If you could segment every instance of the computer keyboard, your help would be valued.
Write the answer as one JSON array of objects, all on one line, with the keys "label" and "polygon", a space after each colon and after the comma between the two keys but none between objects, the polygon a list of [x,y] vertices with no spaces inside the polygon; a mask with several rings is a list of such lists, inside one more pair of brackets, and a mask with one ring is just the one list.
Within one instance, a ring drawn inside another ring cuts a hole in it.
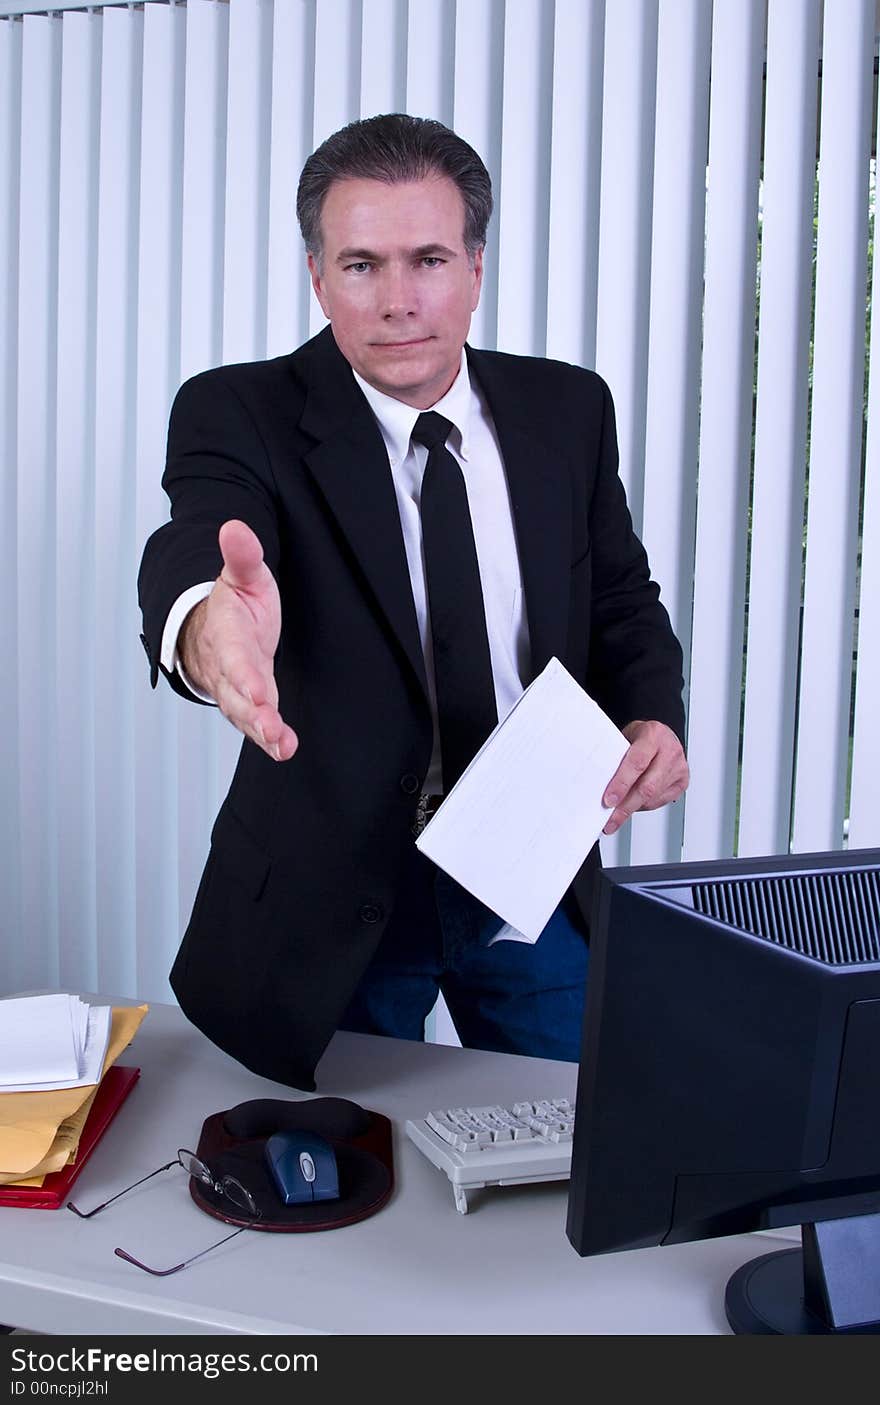
[{"label": "computer keyboard", "polygon": [[423,1119],[406,1121],[406,1133],[424,1155],[447,1175],[452,1185],[456,1207],[461,1214],[468,1213],[467,1191],[479,1188],[569,1179],[575,1110],[572,1102],[564,1098],[518,1101],[508,1106],[456,1107],[429,1112]]}]

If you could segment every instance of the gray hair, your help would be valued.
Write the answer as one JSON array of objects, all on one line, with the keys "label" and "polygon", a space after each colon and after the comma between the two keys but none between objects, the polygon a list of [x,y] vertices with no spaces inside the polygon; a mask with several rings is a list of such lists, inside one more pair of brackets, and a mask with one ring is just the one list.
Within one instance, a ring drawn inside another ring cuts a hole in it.
[{"label": "gray hair", "polygon": [[356,178],[377,180],[390,184],[420,180],[434,174],[451,178],[463,198],[465,214],[463,241],[470,260],[485,246],[487,225],[493,209],[491,181],[482,159],[462,138],[438,121],[396,112],[354,121],[330,136],[313,152],[304,165],[297,188],[297,215],[305,246],[320,265],[322,250],[321,211],[328,192],[334,181]]}]

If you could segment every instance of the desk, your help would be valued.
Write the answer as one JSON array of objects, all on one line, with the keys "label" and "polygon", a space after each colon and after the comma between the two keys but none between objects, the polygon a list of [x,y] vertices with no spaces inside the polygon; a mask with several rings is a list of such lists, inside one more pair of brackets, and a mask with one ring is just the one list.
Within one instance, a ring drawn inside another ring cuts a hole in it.
[{"label": "desk", "polygon": [[[89,1222],[66,1211],[0,1209],[0,1321],[54,1334],[715,1334],[728,1332],[723,1304],[726,1279],[743,1262],[773,1247],[763,1236],[745,1236],[581,1259],[565,1236],[567,1182],[474,1191],[468,1215],[456,1213],[450,1182],[408,1142],[404,1122],[437,1107],[574,1094],[577,1068],[571,1064],[343,1033],[334,1037],[318,1068],[318,1094],[344,1096],[387,1115],[394,1124],[396,1188],[389,1203],[372,1218],[331,1232],[300,1234],[245,1233],[167,1280],[146,1275],[112,1254],[117,1244],[155,1264],[173,1263],[211,1243],[221,1227],[192,1204],[183,1171],[168,1171]],[[194,1148],[205,1116],[249,1098],[304,1096],[251,1073],[214,1047],[172,1006],[154,1004],[121,1062],[140,1065],[142,1076],[76,1183],[77,1202],[90,1207],[169,1159],[179,1146]]]}]

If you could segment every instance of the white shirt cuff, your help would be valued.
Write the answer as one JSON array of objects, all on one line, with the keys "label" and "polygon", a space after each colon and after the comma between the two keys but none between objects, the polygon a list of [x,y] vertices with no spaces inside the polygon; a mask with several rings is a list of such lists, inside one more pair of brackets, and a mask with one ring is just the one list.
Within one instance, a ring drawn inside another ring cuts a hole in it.
[{"label": "white shirt cuff", "polygon": [[196,685],[189,679],[181,664],[177,646],[179,633],[185,619],[191,610],[211,593],[215,582],[204,582],[189,588],[177,598],[168,615],[162,637],[160,656],[163,667],[169,672],[176,671],[188,691],[201,701],[216,706],[215,700]]}]

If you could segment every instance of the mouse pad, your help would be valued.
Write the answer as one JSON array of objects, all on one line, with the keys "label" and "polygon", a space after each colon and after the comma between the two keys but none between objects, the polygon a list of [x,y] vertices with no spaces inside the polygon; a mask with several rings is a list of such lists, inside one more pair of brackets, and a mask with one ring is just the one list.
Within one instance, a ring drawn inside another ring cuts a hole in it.
[{"label": "mouse pad", "polygon": [[[326,1230],[354,1223],[375,1213],[387,1202],[393,1188],[393,1164],[391,1124],[387,1117],[343,1098],[319,1097],[299,1100],[257,1099],[212,1115],[204,1121],[195,1154],[208,1165],[216,1180],[231,1174],[248,1189],[261,1215],[257,1222],[233,1206],[229,1200],[191,1177],[189,1190],[195,1203],[207,1213],[227,1223],[265,1231],[296,1232]],[[333,1147],[337,1163],[340,1195],[338,1200],[286,1205],[279,1196],[263,1157],[267,1137],[281,1130],[305,1130],[327,1138]]]}]

